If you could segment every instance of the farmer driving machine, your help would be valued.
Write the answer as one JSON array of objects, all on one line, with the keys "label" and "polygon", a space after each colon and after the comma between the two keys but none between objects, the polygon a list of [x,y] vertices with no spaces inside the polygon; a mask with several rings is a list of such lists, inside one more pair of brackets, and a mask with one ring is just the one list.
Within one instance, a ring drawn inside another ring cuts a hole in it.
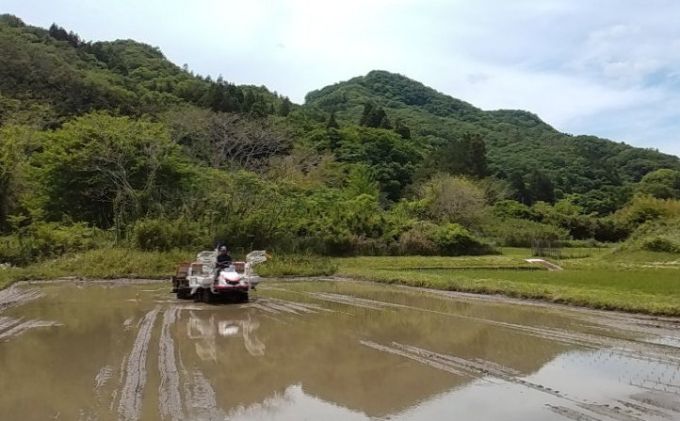
[{"label": "farmer driving machine", "polygon": [[192,299],[209,303],[216,301],[219,297],[232,298],[240,302],[247,302],[249,298],[249,291],[255,289],[260,280],[259,276],[253,270],[254,266],[267,260],[267,255],[265,251],[251,251],[246,257],[245,261],[235,261],[223,266],[216,265],[217,251],[204,251],[199,253],[193,262],[186,262],[179,265],[176,274],[172,278],[173,288],[172,292],[176,294],[178,299]]}]

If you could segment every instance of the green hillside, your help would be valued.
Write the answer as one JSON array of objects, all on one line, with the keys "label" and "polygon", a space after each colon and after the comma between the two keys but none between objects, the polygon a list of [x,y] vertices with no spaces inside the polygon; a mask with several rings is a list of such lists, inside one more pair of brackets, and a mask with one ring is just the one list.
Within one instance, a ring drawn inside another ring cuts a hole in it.
[{"label": "green hillside", "polygon": [[21,121],[42,122],[44,126],[53,126],[63,122],[65,118],[95,110],[105,110],[128,115],[156,114],[178,104],[190,104],[218,111],[252,113],[258,116],[273,114],[283,100],[265,88],[236,86],[219,79],[215,81],[197,76],[167,60],[159,49],[130,40],[119,40],[111,42],[85,42],[74,33],[54,25],[48,30],[24,24],[20,19],[10,15],[0,15],[0,103],[2,107],[1,121]]},{"label": "green hillside", "polygon": [[23,264],[71,252],[110,247],[158,250],[206,248],[221,240],[247,247],[338,255],[363,254],[479,254],[495,252],[499,246],[528,246],[538,241],[572,245],[623,241],[641,226],[677,220],[680,195],[680,158],[588,136],[575,137],[560,133],[527,111],[484,111],[397,74],[377,71],[309,93],[304,105],[297,105],[264,87],[241,86],[200,76],[167,60],[159,49],[130,40],[91,42],[54,24],[48,30],[28,25],[12,15],[0,15],[0,262]]},{"label": "green hillside", "polygon": [[513,110],[483,111],[467,103],[443,94],[398,74],[374,70],[368,74],[308,93],[305,106],[320,109],[328,113],[335,112],[339,121],[348,123],[359,122],[365,104],[371,102],[384,108],[391,121],[399,119],[409,126],[415,142],[426,148],[433,148],[459,138],[466,133],[477,133],[486,141],[490,171],[504,179],[515,173],[527,177],[536,169],[545,172],[553,181],[560,194],[587,193],[595,189],[621,186],[627,183],[639,181],[646,173],[659,168],[680,169],[680,161],[677,157],[646,149],[642,149],[591,136],[572,136],[558,132],[535,115],[525,111]]}]

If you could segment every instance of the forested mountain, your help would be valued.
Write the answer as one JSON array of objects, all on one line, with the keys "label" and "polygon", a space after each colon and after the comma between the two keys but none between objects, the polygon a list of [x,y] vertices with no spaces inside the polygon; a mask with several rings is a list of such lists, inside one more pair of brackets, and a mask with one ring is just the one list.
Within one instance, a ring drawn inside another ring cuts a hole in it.
[{"label": "forested mountain", "polygon": [[53,24],[49,30],[26,25],[19,19],[10,15],[1,15],[0,20],[0,99],[2,106],[1,122],[10,119],[22,119],[22,115],[29,114],[31,122],[51,126],[59,125],[67,117],[95,110],[107,110],[123,114],[139,116],[150,113],[158,113],[175,105],[186,103],[218,111],[250,113],[258,117],[276,113],[284,100],[263,87],[236,86],[219,79],[215,81],[197,76],[169,62],[157,48],[130,40],[120,40],[112,42],[85,42],[76,34]]},{"label": "forested mountain", "polygon": [[372,71],[366,76],[358,77],[309,93],[306,98],[306,106],[320,109],[328,113],[334,113],[337,121],[351,123],[360,121],[365,104],[369,103],[384,110],[388,120],[409,127],[413,141],[424,148],[437,150],[468,133],[475,133],[483,138],[487,149],[490,173],[504,179],[521,176],[525,183],[538,171],[543,172],[555,185],[559,196],[571,193],[586,194],[590,191],[622,186],[626,183],[637,182],[647,173],[659,168],[680,169],[680,161],[677,157],[646,149],[642,149],[592,136],[572,136],[559,132],[529,112],[513,110],[483,111],[469,104],[438,92],[406,77],[383,71]]},{"label": "forested mountain", "polygon": [[529,245],[534,239],[620,241],[645,221],[674,217],[680,207],[673,204],[680,196],[680,161],[677,157],[589,136],[571,136],[558,132],[528,111],[484,111],[397,74],[377,71],[309,93],[301,106],[263,87],[237,85],[197,75],[168,61],[159,49],[130,40],[90,42],[55,24],[47,30],[27,25],[13,15],[0,15],[0,261],[23,262],[113,242],[148,249],[210,246],[218,238],[252,246],[333,254],[370,253],[452,254],[488,252],[495,245]]}]

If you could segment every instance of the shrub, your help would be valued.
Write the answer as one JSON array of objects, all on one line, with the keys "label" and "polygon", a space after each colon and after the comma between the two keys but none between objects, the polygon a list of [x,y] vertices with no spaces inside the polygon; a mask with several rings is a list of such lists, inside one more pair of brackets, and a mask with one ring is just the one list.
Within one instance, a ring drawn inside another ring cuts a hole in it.
[{"label": "shrub", "polygon": [[399,254],[406,255],[446,255],[450,256],[461,255],[474,255],[485,254],[494,252],[493,248],[489,245],[478,239],[469,231],[459,224],[451,223],[440,225],[436,225],[429,222],[420,221],[409,230],[400,235],[398,248]]},{"label": "shrub", "polygon": [[619,242],[624,240],[629,236],[631,232],[630,228],[618,220],[613,218],[608,217],[595,219],[593,227],[593,236],[595,240],[605,242]]},{"label": "shrub", "polygon": [[664,219],[648,222],[637,228],[626,242],[622,246],[621,250],[637,250],[641,249],[649,251],[673,253],[680,253],[680,218],[673,218],[671,219]]},{"label": "shrub", "polygon": [[535,211],[526,205],[513,200],[503,200],[496,203],[493,207],[493,214],[498,217],[503,218],[508,218],[527,219],[534,220],[539,217]]},{"label": "shrub", "polygon": [[417,226],[401,234],[399,238],[398,247],[399,254],[406,255],[436,255],[438,251],[438,247],[430,237],[426,231],[432,231],[433,227],[426,227],[424,223],[422,223]]},{"label": "shrub", "polygon": [[538,240],[543,241],[557,241],[569,239],[568,232],[564,229],[552,225],[526,220],[510,218],[506,219],[494,220],[488,222],[484,228],[485,233],[494,238],[500,245],[510,247],[531,247],[534,242]]},{"label": "shrub", "polygon": [[646,222],[667,218],[680,217],[680,200],[672,200],[660,199],[649,196],[636,196],[633,200],[616,214],[616,218],[622,223],[630,227],[637,226]]},{"label": "shrub", "polygon": [[649,251],[659,252],[676,253],[680,253],[680,243],[672,240],[672,239],[662,236],[656,236],[643,240],[642,244],[642,248]]},{"label": "shrub", "polygon": [[0,238],[0,261],[18,265],[22,265],[65,254],[93,249],[106,242],[106,235],[100,230],[88,226],[84,223],[79,223],[68,225],[40,222],[22,228],[21,233]]},{"label": "shrub", "polygon": [[440,254],[449,256],[462,255],[474,255],[492,253],[493,251],[492,247],[476,238],[465,228],[458,224],[445,224],[435,229],[432,236],[434,242],[438,248]]},{"label": "shrub", "polygon": [[132,232],[132,239],[135,246],[142,250],[149,251],[155,250],[164,251],[173,249],[190,248],[203,248],[212,246],[212,238],[209,237],[205,229],[200,223],[183,220],[151,219],[145,219],[137,222],[134,226]]}]

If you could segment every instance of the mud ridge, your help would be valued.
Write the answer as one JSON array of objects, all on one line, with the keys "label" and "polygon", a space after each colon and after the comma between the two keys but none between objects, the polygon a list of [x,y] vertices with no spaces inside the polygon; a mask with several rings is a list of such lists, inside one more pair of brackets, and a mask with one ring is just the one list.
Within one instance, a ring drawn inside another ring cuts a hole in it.
[{"label": "mud ridge", "polygon": [[190,419],[207,420],[224,420],[226,416],[222,410],[217,407],[216,395],[210,383],[205,377],[202,372],[198,370],[194,370],[191,374],[191,379],[189,384],[185,384],[185,394],[187,397],[187,406],[189,411]]},{"label": "mud ridge", "polygon": [[17,324],[1,333],[0,334],[0,341],[5,341],[22,334],[31,329],[43,327],[62,326],[62,324],[58,322],[52,321],[33,320],[29,320]]},{"label": "mud ridge", "polygon": [[98,396],[101,392],[101,391],[106,384],[111,378],[113,374],[113,368],[107,365],[101,368],[95,377],[95,391]]},{"label": "mud ridge", "polygon": [[159,307],[157,307],[145,315],[130,353],[125,371],[125,381],[120,396],[118,411],[120,419],[128,421],[138,420],[141,412],[143,393],[147,375],[146,368],[146,362],[149,344],[154,323],[159,311]]},{"label": "mud ridge", "polygon": [[566,418],[576,421],[602,421],[598,418],[595,418],[589,415],[568,407],[557,405],[546,404],[546,408],[547,407],[553,412]]},{"label": "mud ridge", "polygon": [[175,323],[178,310],[175,306],[164,311],[159,347],[159,359],[158,364],[161,378],[159,389],[159,408],[162,420],[180,420],[184,419],[182,403],[179,387],[180,383],[179,373],[177,368],[175,354],[175,345],[170,330],[171,326]]},{"label": "mud ridge", "polygon": [[0,291],[0,311],[7,309],[11,307],[23,304],[41,297],[43,294],[40,290],[35,288],[29,289],[20,288],[15,285]]},{"label": "mud ridge", "polygon": [[9,317],[4,317],[0,316],[0,334],[1,336],[2,332],[21,322],[22,319],[16,319]]},{"label": "mud ridge", "polygon": [[303,313],[308,314],[316,313],[322,311],[332,312],[332,310],[326,309],[320,306],[314,304],[294,302],[274,298],[258,299],[257,302],[250,304],[249,307],[259,309],[272,314],[287,313],[299,315]]},{"label": "mud ridge", "polygon": [[661,408],[676,413],[675,418],[680,418],[680,400],[677,395],[666,393],[649,391],[651,392],[644,392],[630,397],[634,400],[640,403],[650,405],[656,408]]},{"label": "mud ridge", "polygon": [[133,323],[133,319],[134,318],[130,317],[123,322],[123,330],[125,330],[126,331],[131,329]]},{"label": "mud ridge", "polygon": [[361,344],[370,348],[380,351],[404,357],[416,361],[434,368],[442,370],[456,375],[470,377],[469,373],[456,369],[447,364],[443,364],[433,360],[406,352],[399,349],[387,346],[381,345],[371,341],[360,340]]},{"label": "mud ridge", "polygon": [[387,308],[409,308],[411,307],[398,304],[385,302],[368,299],[345,295],[332,293],[308,293],[308,295],[321,300],[363,308],[375,310],[383,310]]},{"label": "mud ridge", "polygon": [[644,421],[649,418],[640,418],[637,416],[630,413],[631,411],[622,410],[621,408],[605,405],[586,403],[579,403],[578,406],[582,408],[590,411],[599,415],[605,416],[609,417],[618,421]]}]

